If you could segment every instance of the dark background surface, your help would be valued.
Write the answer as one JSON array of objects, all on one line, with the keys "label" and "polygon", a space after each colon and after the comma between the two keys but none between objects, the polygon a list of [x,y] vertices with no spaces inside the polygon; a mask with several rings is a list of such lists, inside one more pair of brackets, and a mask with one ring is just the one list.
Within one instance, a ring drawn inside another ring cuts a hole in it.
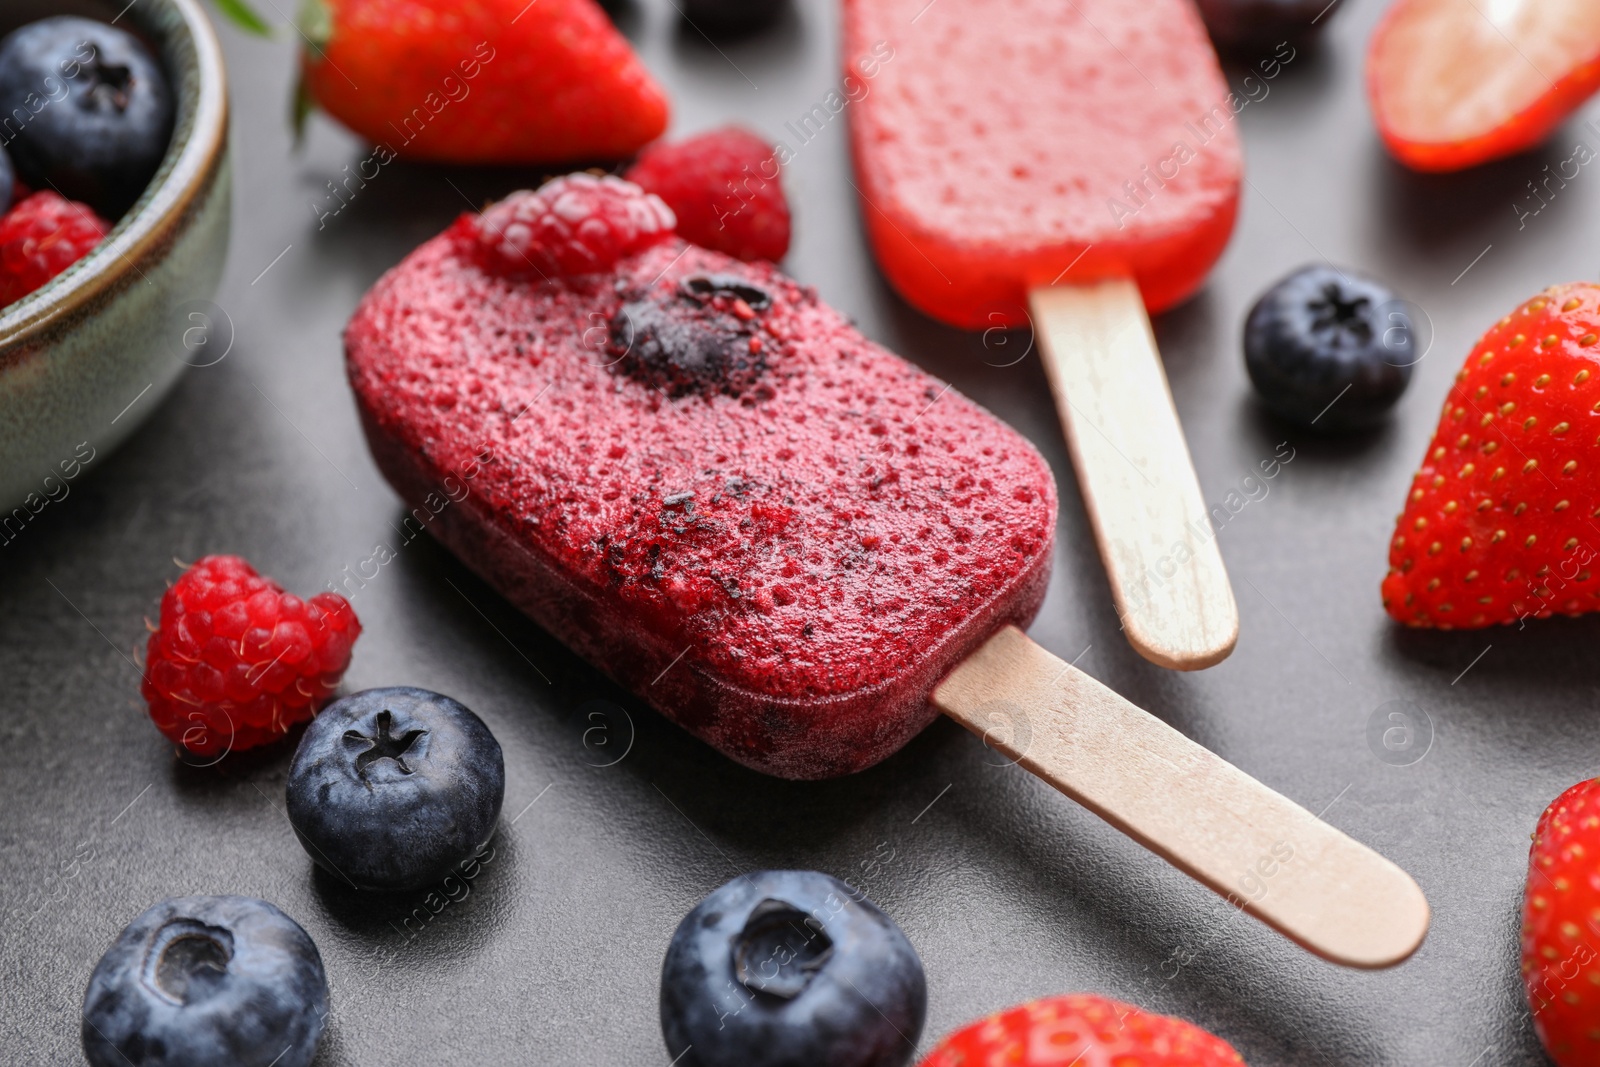
[{"label": "dark background surface", "polygon": [[[1089,989],[1191,1019],[1233,1041],[1252,1065],[1514,1065],[1542,1063],[1517,981],[1517,923],[1529,831],[1559,791],[1597,769],[1596,655],[1600,618],[1453,634],[1401,632],[1379,609],[1388,535],[1452,374],[1480,331],[1538,288],[1600,271],[1600,179],[1587,168],[1535,216],[1526,184],[1595,134],[1574,120],[1545,151],[1449,178],[1412,176],[1388,160],[1372,131],[1361,86],[1363,46],[1382,0],[1342,0],[1321,55],[1302,53],[1240,113],[1249,174],[1237,234],[1202,295],[1156,324],[1207,500],[1219,503],[1287,440],[1295,457],[1220,532],[1244,621],[1235,655],[1201,675],[1174,675],[1142,661],[1121,638],[1039,366],[1024,335],[966,336],[924,320],[886,289],[861,238],[842,117],[798,151],[785,177],[797,220],[789,270],[883,341],[1003,415],[1040,446],[1062,486],[1059,549],[1050,594],[1031,634],[1044,645],[1413,872],[1436,909],[1432,934],[1415,959],[1388,973],[1352,973],[1314,959],[1193,884],[944,720],[882,766],[846,780],[795,785],[745,771],[670,725],[573,657],[425,537],[404,548],[353,601],[365,625],[346,687],[416,684],[455,695],[487,719],[507,751],[508,789],[495,855],[465,899],[408,933],[399,920],[422,901],[361,898],[313,872],[281,810],[288,750],[200,770],[183,766],[146,719],[137,688],[145,625],[179,560],[232,551],[306,595],[392,541],[401,508],[368,459],[342,372],[339,331],[362,291],[462,209],[538,180],[539,174],[390,165],[320,230],[330,180],[367,149],[321,118],[297,156],[284,123],[294,34],[265,43],[224,30],[235,103],[235,240],[217,299],[236,335],[226,360],[191,372],[141,431],[0,553],[0,1060],[77,1063],[79,1000],[92,965],[126,921],[163,895],[241,892],[273,900],[309,929],[327,960],[335,1006],[319,1064],[548,1062],[665,1065],[656,1009],[660,959],[677,920],[707,892],[745,869],[815,866],[860,884],[902,925],[926,962],[930,1009],[919,1051],[967,1020],[1041,994]],[[1261,416],[1250,397],[1236,337],[1255,294],[1286,270],[1324,257],[1384,277],[1417,303],[1428,353],[1391,426],[1362,438],[1322,441]],[[669,0],[649,0],[623,21],[675,99],[675,134],[737,118],[773,138],[838,84],[834,6],[805,0],[777,31],[715,48],[679,22]],[[1368,722],[1405,700],[1432,724],[1421,760],[1395,767],[1368,740]]]}]

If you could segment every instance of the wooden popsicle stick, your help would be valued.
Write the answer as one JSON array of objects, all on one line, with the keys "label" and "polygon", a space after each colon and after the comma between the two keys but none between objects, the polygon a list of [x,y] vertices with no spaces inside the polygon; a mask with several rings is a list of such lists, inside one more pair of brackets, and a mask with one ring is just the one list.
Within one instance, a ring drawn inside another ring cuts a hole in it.
[{"label": "wooden popsicle stick", "polygon": [[1038,287],[1029,293],[1035,333],[1072,456],[1080,488],[1127,638],[1144,657],[1164,667],[1188,671],[1212,666],[1228,656],[1237,641],[1239,622],[1237,608],[1179,421],[1141,295],[1132,280],[1110,280],[1091,285]]},{"label": "wooden popsicle stick", "polygon": [[960,664],[933,690],[932,703],[1027,769],[1217,893],[1312,952],[1335,963],[1358,968],[1382,968],[1401,963],[1419,947],[1429,927],[1430,909],[1418,884],[1398,866],[1324,822],[1034,643],[1016,627],[1006,626]]}]

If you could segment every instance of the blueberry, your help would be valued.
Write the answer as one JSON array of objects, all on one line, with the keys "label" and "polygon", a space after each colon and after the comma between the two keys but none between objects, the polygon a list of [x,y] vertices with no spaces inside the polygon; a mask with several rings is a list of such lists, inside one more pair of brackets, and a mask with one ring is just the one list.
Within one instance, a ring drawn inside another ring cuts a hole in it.
[{"label": "blueberry", "polygon": [[1247,370],[1261,399],[1272,411],[1297,424],[1330,430],[1356,429],[1374,424],[1397,402],[1410,380],[1415,356],[1415,332],[1406,306],[1384,285],[1360,275],[1325,265],[1309,265],[1289,275],[1266,292],[1252,308],[1244,326],[1244,348]]},{"label": "blueberry", "polygon": [[682,920],[670,943],[662,969],[661,1016],[668,1053],[680,1067],[899,1067],[910,1060],[926,1014],[926,986],[921,960],[899,927],[860,892],[832,876],[812,871],[763,871],[739,877],[711,893]]},{"label": "blueberry", "polygon": [[322,958],[310,937],[297,923],[268,902],[241,896],[193,896],[165,900],[146,910],[124,929],[96,966],[84,995],[81,1044],[92,1067],[204,1067],[224,1063],[241,1067],[305,1067],[312,1062],[324,1028],[329,994]]},{"label": "blueberry", "polygon": [[1332,16],[1334,5],[1325,0],[1199,0],[1200,11],[1213,40],[1220,50],[1238,53],[1269,50],[1284,42],[1294,45],[1306,45]]},{"label": "blueberry", "polygon": [[362,691],[335,702],[317,716],[304,733],[290,767],[286,795],[289,820],[313,861],[358,888],[386,890],[413,888],[441,880],[489,841],[495,829],[503,801],[505,777],[502,749],[482,719],[452,698],[418,688],[398,687]]},{"label": "blueberry", "polygon": [[713,36],[743,34],[769,26],[779,20],[789,0],[681,0],[680,9],[686,22],[699,31]]},{"label": "blueberry", "polygon": [[174,96],[159,62],[137,38],[118,28],[86,18],[59,15],[25,25],[0,40],[0,137],[24,181],[38,189],[53,189],[68,198],[87,203],[105,218],[116,219],[136,201],[158,168],[166,152],[174,124]]},{"label": "blueberry", "polygon": [[774,341],[761,330],[762,315],[772,307],[773,297],[762,287],[733,274],[696,274],[686,278],[667,295],[655,289],[628,299],[609,321],[607,350],[630,373],[674,398],[691,393],[723,393],[736,396],[748,394],[767,368],[767,355]]}]

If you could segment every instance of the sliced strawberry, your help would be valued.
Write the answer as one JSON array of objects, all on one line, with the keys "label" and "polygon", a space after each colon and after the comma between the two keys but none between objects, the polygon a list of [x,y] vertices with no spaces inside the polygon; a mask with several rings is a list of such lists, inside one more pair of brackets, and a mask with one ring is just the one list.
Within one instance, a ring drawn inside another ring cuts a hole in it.
[{"label": "sliced strawberry", "polygon": [[311,44],[302,57],[303,89],[316,104],[377,146],[373,159],[362,164],[361,180],[370,180],[380,165],[398,157],[462,163],[528,164],[625,158],[660,135],[668,121],[666,97],[595,0],[306,0],[300,32]]},{"label": "sliced strawberry", "polygon": [[1600,780],[1587,780],[1568,789],[1547,808],[1538,821],[1530,853],[1523,912],[1521,969],[1536,1033],[1558,1067],[1593,1067],[1600,1062],[1600,950],[1600,878],[1595,861],[1600,855]]},{"label": "sliced strawberry", "polygon": [[1600,609],[1600,565],[1595,562],[1600,542],[1600,285],[1578,283],[1550,288],[1497,323],[1475,345],[1446,400],[1441,419],[1396,528],[1390,551],[1390,571],[1383,583],[1384,607],[1398,620],[1415,627],[1473,628],[1559,613],[1573,615]]},{"label": "sliced strawberry", "polygon": [[1592,0],[1545,0],[1507,5],[1473,0],[1397,0],[1374,32],[1368,54],[1368,88],[1379,131],[1393,154],[1409,167],[1424,171],[1458,170],[1522,151],[1541,143],[1560,122],[1600,88],[1600,4]]}]

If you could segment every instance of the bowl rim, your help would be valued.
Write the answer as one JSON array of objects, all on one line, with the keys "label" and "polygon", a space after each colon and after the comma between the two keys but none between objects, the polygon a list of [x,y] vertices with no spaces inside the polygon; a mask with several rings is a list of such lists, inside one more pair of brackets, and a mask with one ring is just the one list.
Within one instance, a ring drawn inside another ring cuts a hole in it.
[{"label": "bowl rim", "polygon": [[162,241],[207,187],[220,153],[226,144],[229,112],[224,61],[220,43],[211,24],[195,0],[162,0],[180,15],[182,29],[195,49],[198,89],[194,117],[184,141],[169,146],[164,175],[133,212],[119,221],[107,238],[65,273],[7,308],[0,309],[0,355],[36,339],[56,318],[85,308],[135,271],[143,274],[137,262]]}]

